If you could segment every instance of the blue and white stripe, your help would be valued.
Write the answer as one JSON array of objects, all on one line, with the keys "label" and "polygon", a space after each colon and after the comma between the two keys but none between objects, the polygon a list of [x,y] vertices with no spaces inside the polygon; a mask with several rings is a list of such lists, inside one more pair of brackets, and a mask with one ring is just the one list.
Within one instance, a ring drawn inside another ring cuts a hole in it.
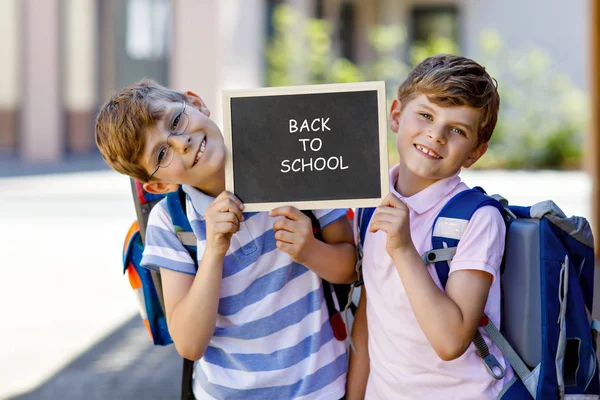
[{"label": "blue and white stripe", "polygon": [[[195,363],[194,392],[197,398],[234,399],[336,399],[344,396],[345,374],[347,365],[345,345],[334,338],[322,292],[321,279],[305,267],[292,261],[290,257],[276,248],[273,227],[275,220],[266,213],[244,213],[246,219],[233,237],[224,262],[217,321],[215,331],[203,358]],[[195,266],[189,254],[176,237],[165,201],[161,202],[152,209],[146,234],[146,245],[142,265],[152,268],[165,268],[195,275]],[[200,260],[205,250],[206,229],[203,212],[213,199],[193,188],[184,185],[187,197],[188,218],[198,240],[198,256]],[[322,227],[345,216],[346,210],[314,210]]]}]

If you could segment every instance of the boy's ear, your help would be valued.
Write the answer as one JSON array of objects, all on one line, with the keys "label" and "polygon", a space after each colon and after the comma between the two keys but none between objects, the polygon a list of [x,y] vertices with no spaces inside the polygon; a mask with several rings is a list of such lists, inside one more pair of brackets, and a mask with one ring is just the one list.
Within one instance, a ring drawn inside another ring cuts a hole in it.
[{"label": "boy's ear", "polygon": [[399,99],[394,99],[391,106],[390,111],[390,128],[394,133],[398,133],[400,114],[401,116],[402,105]]},{"label": "boy's ear", "polygon": [[187,91],[186,94],[186,101],[190,104],[192,105],[205,115],[210,118],[210,111],[206,105],[203,101],[198,95],[191,91]]},{"label": "boy's ear", "polygon": [[488,143],[483,143],[475,148],[466,160],[463,165],[463,167],[468,168],[472,165],[480,158],[484,155],[488,148]]},{"label": "boy's ear", "polygon": [[143,189],[148,192],[154,194],[165,194],[170,192],[177,191],[179,186],[178,184],[164,182],[162,181],[151,181],[143,184]]}]

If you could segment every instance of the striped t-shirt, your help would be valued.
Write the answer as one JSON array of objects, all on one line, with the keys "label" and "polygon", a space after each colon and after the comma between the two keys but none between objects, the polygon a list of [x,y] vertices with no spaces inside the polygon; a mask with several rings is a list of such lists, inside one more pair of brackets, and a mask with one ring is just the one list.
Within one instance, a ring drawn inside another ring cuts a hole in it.
[{"label": "striped t-shirt", "polygon": [[[344,396],[345,390],[347,361],[344,342],[335,339],[329,321],[320,278],[307,268],[292,261],[289,255],[277,249],[273,226],[277,219],[263,213],[245,213],[239,231],[232,237],[230,247],[224,259],[223,274],[215,331],[202,358],[195,363],[193,390],[197,399],[338,399]],[[146,245],[141,265],[151,268],[164,268],[195,275],[195,264],[176,236],[166,202],[162,200],[151,210],[146,233]],[[190,186],[183,185],[187,196],[186,206],[189,221],[197,238],[198,263],[206,248],[205,210],[214,199]],[[345,215],[346,210],[313,210],[322,228]]]}]

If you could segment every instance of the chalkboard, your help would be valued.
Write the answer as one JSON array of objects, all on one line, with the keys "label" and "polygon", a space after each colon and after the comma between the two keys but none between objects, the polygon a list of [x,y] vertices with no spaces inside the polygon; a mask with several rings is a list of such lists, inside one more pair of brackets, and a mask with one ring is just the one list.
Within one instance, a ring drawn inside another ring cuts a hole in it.
[{"label": "chalkboard", "polygon": [[389,191],[385,87],[383,82],[356,83],[266,88],[247,90],[232,90],[223,92],[224,134],[228,152],[226,166],[226,189],[236,194],[245,205],[245,211],[266,211],[282,205],[292,205],[300,209],[311,209],[377,206]]}]

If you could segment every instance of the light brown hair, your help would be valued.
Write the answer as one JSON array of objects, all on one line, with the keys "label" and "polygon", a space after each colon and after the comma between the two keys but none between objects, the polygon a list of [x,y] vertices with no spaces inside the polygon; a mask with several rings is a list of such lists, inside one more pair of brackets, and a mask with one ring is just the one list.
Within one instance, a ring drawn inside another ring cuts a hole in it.
[{"label": "light brown hair", "polygon": [[403,106],[422,93],[432,102],[442,107],[467,106],[481,110],[478,130],[478,145],[486,143],[490,140],[497,121],[500,99],[497,89],[497,82],[487,72],[484,67],[469,58],[443,54],[439,54],[427,58],[412,69],[406,79],[400,86],[398,90],[398,98]]},{"label": "light brown hair", "polygon": [[132,177],[144,182],[148,182],[149,174],[138,162],[143,153],[146,142],[146,131],[157,123],[164,116],[165,108],[156,105],[157,101],[164,100],[175,102],[180,102],[185,99],[184,94],[168,89],[149,79],[144,79],[120,90],[109,99],[101,108],[96,118],[95,129],[95,140],[103,158],[109,166],[118,172]]}]

